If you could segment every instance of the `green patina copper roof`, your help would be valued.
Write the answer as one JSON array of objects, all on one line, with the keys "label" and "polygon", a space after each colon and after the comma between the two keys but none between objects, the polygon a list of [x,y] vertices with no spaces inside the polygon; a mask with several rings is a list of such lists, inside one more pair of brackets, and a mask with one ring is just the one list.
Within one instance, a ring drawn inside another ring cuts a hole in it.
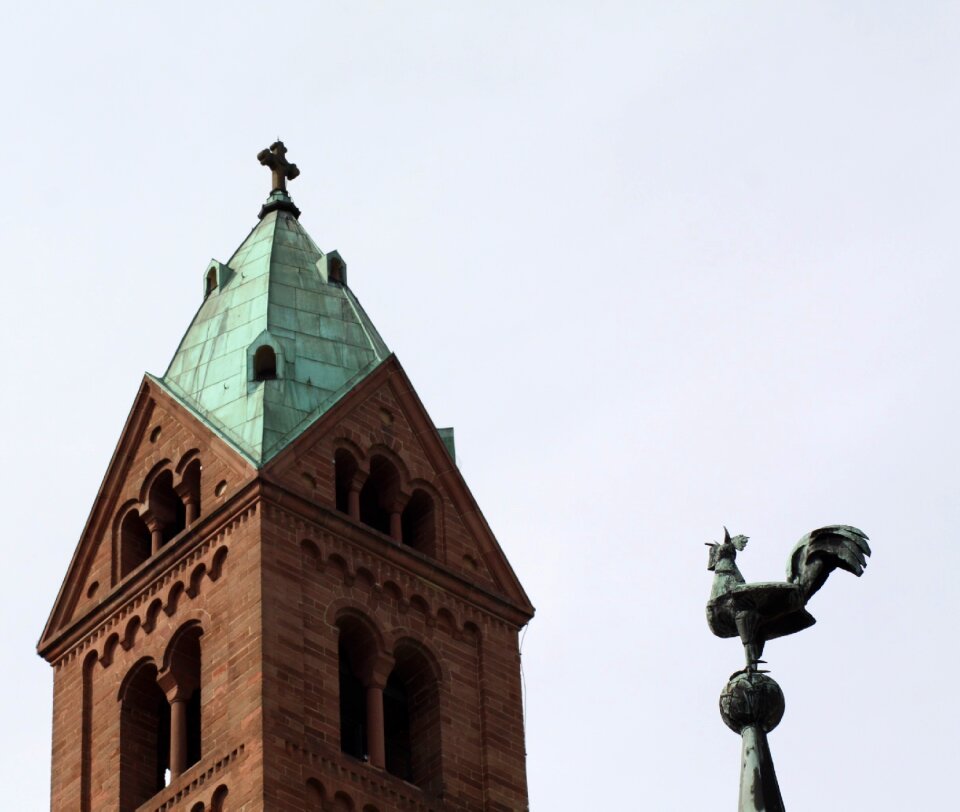
[{"label": "green patina copper roof", "polygon": [[[346,283],[345,267],[336,251],[325,255],[300,225],[291,202],[269,210],[276,191],[264,208],[261,221],[224,266],[213,261],[209,267],[218,283],[206,296],[162,379],[164,386],[259,465],[276,454],[383,361],[390,352]],[[254,381],[253,354],[265,343],[277,352],[277,380]]]}]

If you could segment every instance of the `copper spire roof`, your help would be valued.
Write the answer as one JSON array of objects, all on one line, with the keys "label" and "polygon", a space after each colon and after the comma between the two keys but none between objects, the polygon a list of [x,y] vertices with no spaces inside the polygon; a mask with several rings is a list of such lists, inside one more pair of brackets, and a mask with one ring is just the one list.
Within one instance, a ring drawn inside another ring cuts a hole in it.
[{"label": "copper spire roof", "polygon": [[[206,296],[160,382],[175,396],[258,465],[268,461],[390,355],[388,349],[346,282],[346,266],[336,251],[324,255],[299,223],[295,208],[284,190],[279,192],[290,205],[273,206],[279,193],[274,189],[261,214],[262,219],[225,265],[212,260],[204,276]],[[276,358],[276,378],[256,380],[254,357],[259,348],[268,346]]]}]

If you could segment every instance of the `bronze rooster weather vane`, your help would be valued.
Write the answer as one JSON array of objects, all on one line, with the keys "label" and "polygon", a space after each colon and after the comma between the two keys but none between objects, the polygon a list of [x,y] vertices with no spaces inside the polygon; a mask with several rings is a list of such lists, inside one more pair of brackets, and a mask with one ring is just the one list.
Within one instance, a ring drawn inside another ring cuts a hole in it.
[{"label": "bronze rooster weather vane", "polygon": [[781,720],[785,705],[782,692],[776,682],[759,668],[765,642],[806,629],[817,621],[806,609],[807,602],[823,585],[834,569],[843,569],[857,576],[862,574],[871,551],[865,534],[857,528],[834,524],[808,533],[793,548],[787,566],[787,582],[746,583],[736,563],[737,552],[745,548],[748,538],[742,535],[731,537],[727,529],[722,543],[710,543],[708,567],[715,575],[706,611],[709,628],[718,637],[739,637],[744,648],[746,667],[732,675],[720,697],[720,709],[724,722],[743,738],[739,812],[785,812],[766,736]]}]

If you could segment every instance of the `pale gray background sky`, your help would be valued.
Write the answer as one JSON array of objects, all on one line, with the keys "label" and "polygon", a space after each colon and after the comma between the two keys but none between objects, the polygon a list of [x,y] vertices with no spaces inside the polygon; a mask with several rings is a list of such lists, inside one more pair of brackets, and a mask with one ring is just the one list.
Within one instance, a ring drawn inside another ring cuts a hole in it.
[{"label": "pale gray background sky", "polygon": [[206,261],[227,258],[253,225],[269,181],[254,155],[280,134],[303,173],[291,188],[306,228],[324,250],[339,249],[349,264],[351,285],[402,362],[437,424],[456,426],[462,470],[539,611],[524,640],[531,809],[733,810],[740,746],[715,709],[719,689],[742,660],[738,644],[711,637],[702,614],[710,583],[704,544],[729,528],[753,537],[739,563],[749,579],[780,579],[790,545],[804,532],[828,522],[852,523],[870,533],[876,555],[862,581],[837,573],[810,606],[821,622],[809,632],[768,646],[767,657],[787,696],[787,714],[771,741],[787,804],[793,810],[894,812],[951,806],[958,749],[958,478],[960,215],[960,6],[955,3],[165,3],[6,3],[0,33],[3,290],[3,532],[1,785],[7,809],[42,810],[48,805],[51,669],[32,652],[143,373],[162,373],[199,301]]}]

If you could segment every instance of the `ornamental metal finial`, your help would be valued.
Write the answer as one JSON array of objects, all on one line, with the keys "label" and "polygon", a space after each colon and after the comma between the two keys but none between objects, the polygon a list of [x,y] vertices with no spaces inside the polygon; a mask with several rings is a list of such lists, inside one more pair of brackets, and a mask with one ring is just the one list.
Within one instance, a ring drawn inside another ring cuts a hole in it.
[{"label": "ornamental metal finial", "polygon": [[288,162],[285,156],[287,151],[282,141],[277,140],[268,148],[258,153],[257,158],[261,164],[271,169],[272,173],[272,192],[286,192],[286,181],[295,179],[299,174],[299,170],[296,165]]},{"label": "ornamental metal finial", "polygon": [[821,528],[805,535],[795,546],[788,561],[786,582],[746,583],[736,564],[737,553],[746,547],[748,537],[740,535],[731,537],[727,529],[722,543],[710,543],[708,567],[715,575],[706,610],[709,628],[718,637],[739,637],[744,648],[746,668],[733,674],[721,694],[720,708],[723,721],[742,736],[743,744],[739,812],[785,812],[766,736],[779,723],[784,711],[784,697],[777,683],[758,668],[766,641],[800,631],[814,624],[816,620],[805,608],[808,601],[823,585],[832,571],[839,568],[861,576],[871,552],[866,535],[855,527],[836,525]]}]

